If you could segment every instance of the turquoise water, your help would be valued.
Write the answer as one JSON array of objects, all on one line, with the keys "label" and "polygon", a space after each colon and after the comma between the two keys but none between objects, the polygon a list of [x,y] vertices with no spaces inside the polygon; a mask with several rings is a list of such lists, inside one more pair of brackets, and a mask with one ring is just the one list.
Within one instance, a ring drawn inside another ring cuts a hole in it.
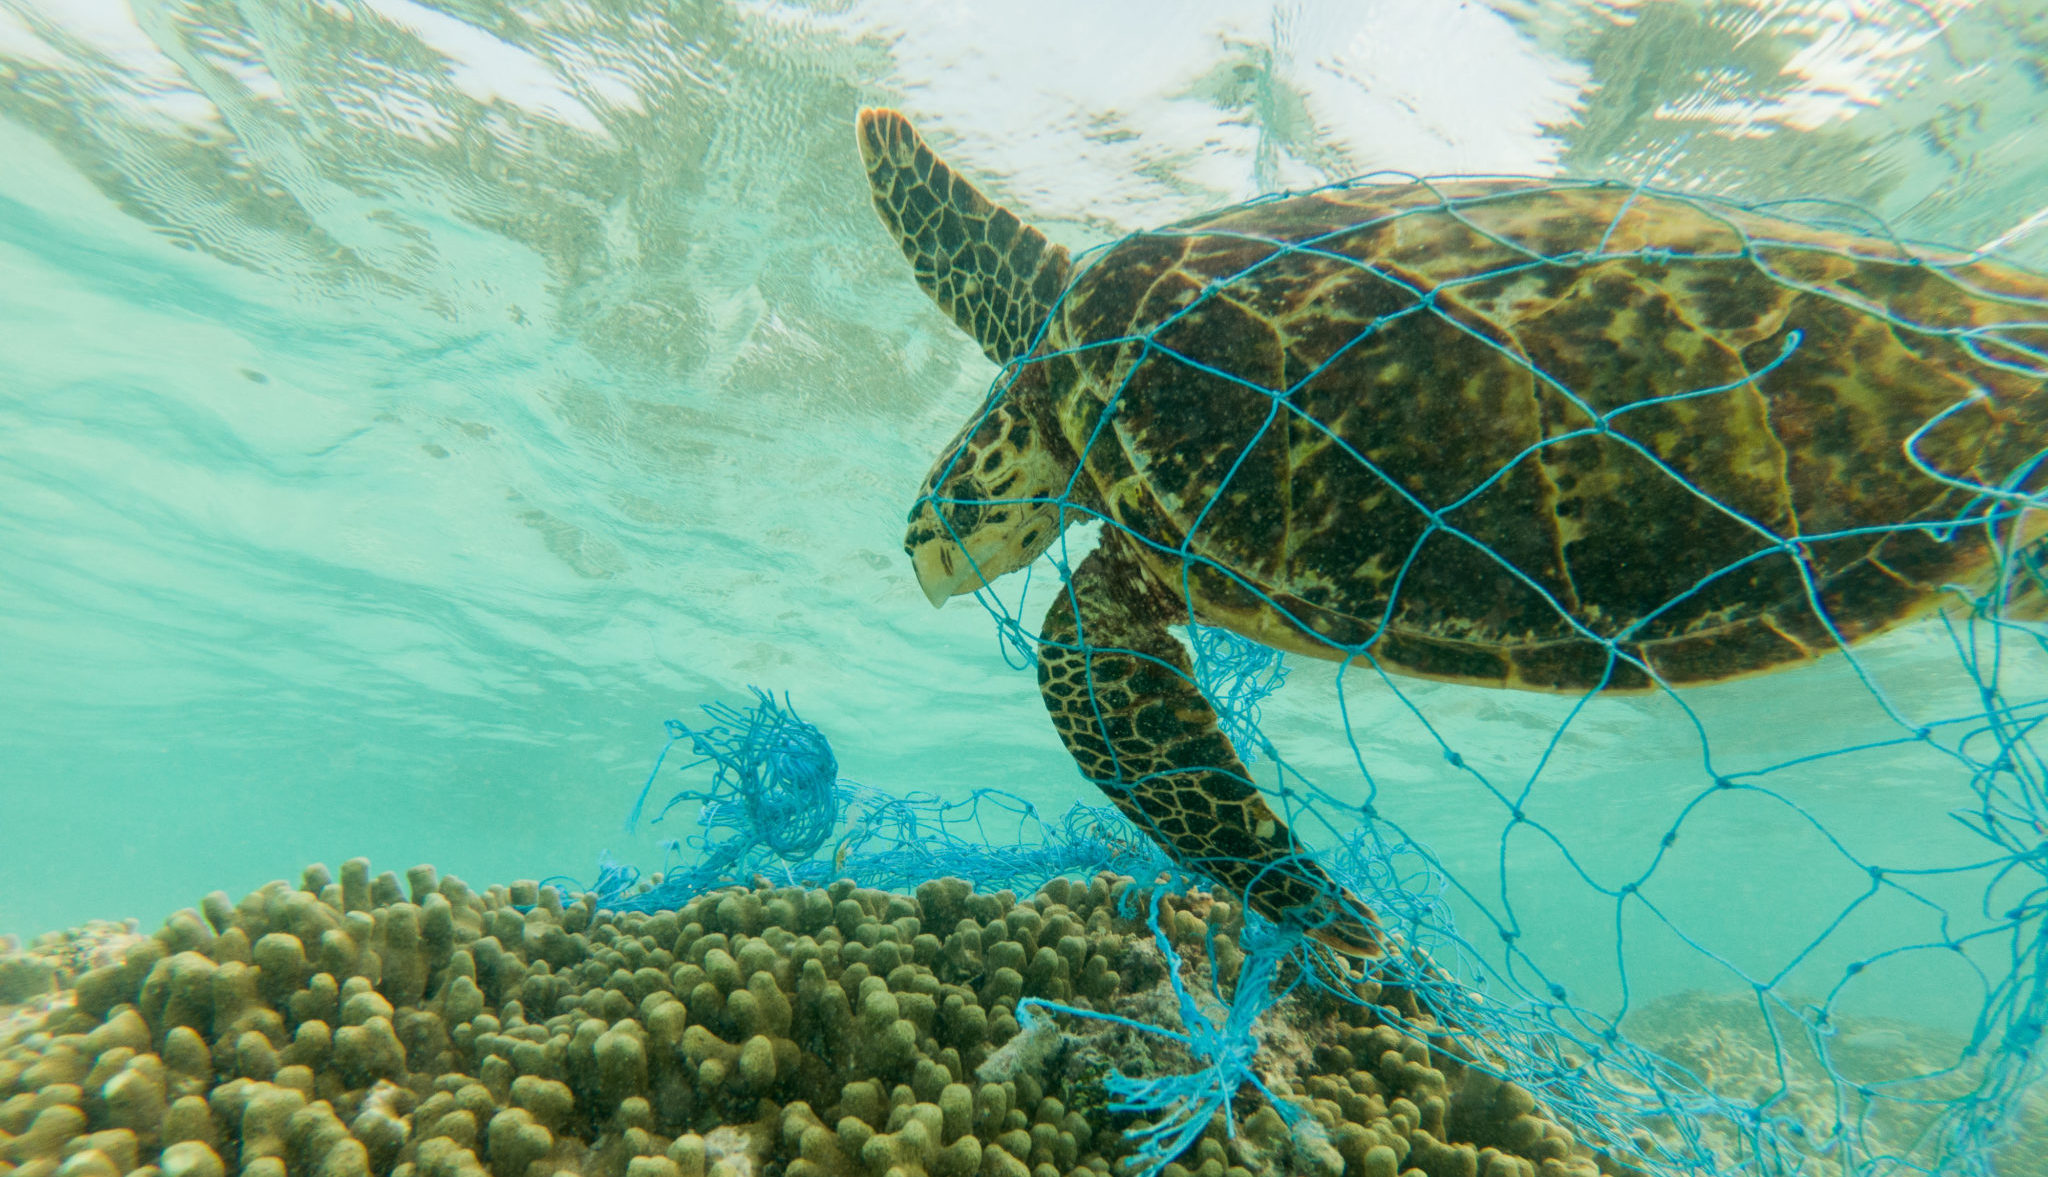
[{"label": "turquoise water", "polygon": [[[1093,797],[1056,741],[1029,676],[1007,667],[988,615],[965,598],[933,612],[900,552],[903,514],[934,455],[978,403],[995,370],[919,293],[871,211],[850,125],[861,104],[899,105],[962,167],[1060,241],[1079,247],[1230,202],[1379,169],[1612,176],[1763,201],[1804,194],[1858,203],[1905,234],[2048,266],[2048,12],[2039,3],[1243,4],[1034,5],[693,3],[642,8],[366,0],[304,7],[4,0],[0,30],[0,930],[29,933],[103,915],[155,920],[217,888],[233,893],[359,854],[395,870],[423,860],[479,882],[592,871],[602,849],[653,870],[670,830],[620,831],[670,718],[755,684],[783,691],[832,738],[844,775],[888,790],[1006,788],[1053,810]],[[1617,967],[1615,912],[1544,845],[1503,837],[1504,809],[1446,766],[1410,701],[1465,758],[1513,782],[1530,774],[1572,701],[1409,683],[1402,698],[1354,675],[1343,693],[1382,807],[1472,888],[1464,918],[1510,894],[1535,952],[1595,1005],[1729,980],[1656,926],[1631,928],[1631,957]],[[1965,798],[1952,762],[1887,752],[1824,762],[1772,778],[1815,822],[1761,797],[1731,802],[1689,828],[1656,897],[1679,925],[1753,973],[1793,959],[1862,890],[1820,831],[1879,861],[1952,866],[1984,851],[1948,814]],[[1700,737],[1668,700],[1603,700],[1574,723],[1530,803],[1601,880],[1631,878],[1699,784]],[[1898,733],[1841,660],[1689,694],[1723,770],[1743,771]],[[1364,795],[1328,666],[1302,666],[1267,707],[1267,736],[1331,797]],[[1914,723],[1969,713],[1975,696],[1939,631],[1921,626],[1872,649],[1868,668]],[[1914,962],[1855,988],[1861,1008],[1961,1030],[1976,1013],[1967,963]],[[1853,917],[1873,934],[1981,918],[1982,877],[1928,880],[1939,910],[1880,896]],[[1830,943],[1787,982],[1824,990],[1858,950]],[[2044,668],[2020,662],[2006,686],[2023,697]]]}]

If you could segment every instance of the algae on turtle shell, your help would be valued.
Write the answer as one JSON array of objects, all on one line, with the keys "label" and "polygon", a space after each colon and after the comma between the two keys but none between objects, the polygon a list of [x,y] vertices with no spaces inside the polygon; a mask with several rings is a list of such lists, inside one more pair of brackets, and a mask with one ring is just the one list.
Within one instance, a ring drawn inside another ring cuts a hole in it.
[{"label": "algae on turtle shell", "polygon": [[[1078,1018],[1051,1049],[997,1077],[976,1074],[1017,1031],[1016,1002],[1027,995],[1139,1017],[1172,1018],[1163,962],[1145,925],[1116,915],[1130,879],[1056,880],[1029,900],[940,879],[906,895],[837,885],[708,893],[673,913],[614,915],[524,883],[477,892],[428,868],[373,876],[360,858],[344,865],[339,883],[316,865],[297,888],[277,881],[234,902],[218,891],[59,991],[59,999],[0,1036],[0,1177],[223,1177],[422,1177],[583,1175],[601,1177],[1082,1177],[1119,1171],[1126,1125],[1101,1106],[1106,1067],[1172,1069],[1185,1061]],[[1301,1173],[1325,1177],[1592,1177],[1594,1156],[1520,1088],[1467,1068],[1449,1051],[1381,1024],[1373,983],[1361,982],[1362,1001],[1292,998],[1275,1011],[1260,1066],[1270,1087],[1306,1108],[1313,1131],[1278,1131],[1256,1095],[1239,1093],[1240,1138],[1225,1139],[1220,1118],[1166,1177]],[[1164,899],[1165,928],[1192,953],[1209,938],[1233,946],[1240,917],[1231,905],[1197,896]]]}]

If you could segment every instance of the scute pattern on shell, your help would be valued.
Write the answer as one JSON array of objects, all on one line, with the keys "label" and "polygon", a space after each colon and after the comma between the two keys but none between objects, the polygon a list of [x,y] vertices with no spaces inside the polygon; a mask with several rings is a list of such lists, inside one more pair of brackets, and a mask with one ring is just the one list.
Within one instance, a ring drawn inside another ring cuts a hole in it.
[{"label": "scute pattern on shell", "polygon": [[[1905,450],[1956,480],[1997,487],[2032,460],[2048,425],[2048,385],[2015,363],[2014,342],[2048,354],[2048,282],[1983,261],[1917,258],[1884,242],[1617,186],[1471,181],[1349,188],[1253,204],[1123,240],[1077,277],[1033,360],[1063,389],[1062,425],[1112,521],[1135,534],[1161,583],[1183,585],[1199,619],[1319,657],[1365,649],[1384,668],[1427,677],[1550,690],[1651,686],[1636,658],[1670,685],[1721,679],[1823,654],[1929,608],[1946,583],[1981,581],[1998,552],[1983,529],[1938,530],[1967,511],[1974,492],[1927,477]],[[2027,469],[2020,490],[2037,491],[2048,479]]]}]

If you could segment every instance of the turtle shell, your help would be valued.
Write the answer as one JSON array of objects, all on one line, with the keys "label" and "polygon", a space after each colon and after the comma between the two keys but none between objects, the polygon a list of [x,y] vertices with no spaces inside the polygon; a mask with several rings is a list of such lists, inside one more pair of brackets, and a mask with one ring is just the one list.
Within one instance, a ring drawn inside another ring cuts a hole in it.
[{"label": "turtle shell", "polygon": [[1185,594],[1192,618],[1321,658],[1369,657],[1389,671],[1546,691],[1715,681],[1823,654],[1932,607],[1950,583],[1984,584],[2003,554],[2034,538],[2033,516],[1976,487],[2038,490],[2048,476],[2035,468],[2048,434],[2048,280],[1981,260],[1916,256],[1888,241],[1627,187],[1507,181],[1355,186],[1243,206],[1123,240],[1087,266],[1059,303],[1030,365],[1042,365],[1096,506],[1137,537],[1151,572]]}]

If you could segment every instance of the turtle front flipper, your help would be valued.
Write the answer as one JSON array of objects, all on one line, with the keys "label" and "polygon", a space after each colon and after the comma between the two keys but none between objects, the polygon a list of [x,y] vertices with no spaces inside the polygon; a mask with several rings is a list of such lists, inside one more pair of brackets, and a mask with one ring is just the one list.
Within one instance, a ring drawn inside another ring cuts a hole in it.
[{"label": "turtle front flipper", "polygon": [[1062,739],[1087,778],[1179,861],[1215,879],[1269,919],[1302,928],[1314,939],[1347,956],[1379,956],[1383,934],[1371,909],[1328,876],[1254,787],[1219,725],[1215,710],[1197,688],[1188,654],[1167,628],[1178,616],[1173,598],[1159,591],[1129,551],[1129,542],[1113,529],[1079,566],[1044,622],[1037,662],[1042,696]]},{"label": "turtle front flipper", "polygon": [[903,115],[891,109],[865,109],[858,116],[858,136],[877,211],[911,263],[919,286],[1000,365],[1011,361],[1028,349],[1068,282],[1073,267],[1067,251],[982,194],[935,155]]}]

